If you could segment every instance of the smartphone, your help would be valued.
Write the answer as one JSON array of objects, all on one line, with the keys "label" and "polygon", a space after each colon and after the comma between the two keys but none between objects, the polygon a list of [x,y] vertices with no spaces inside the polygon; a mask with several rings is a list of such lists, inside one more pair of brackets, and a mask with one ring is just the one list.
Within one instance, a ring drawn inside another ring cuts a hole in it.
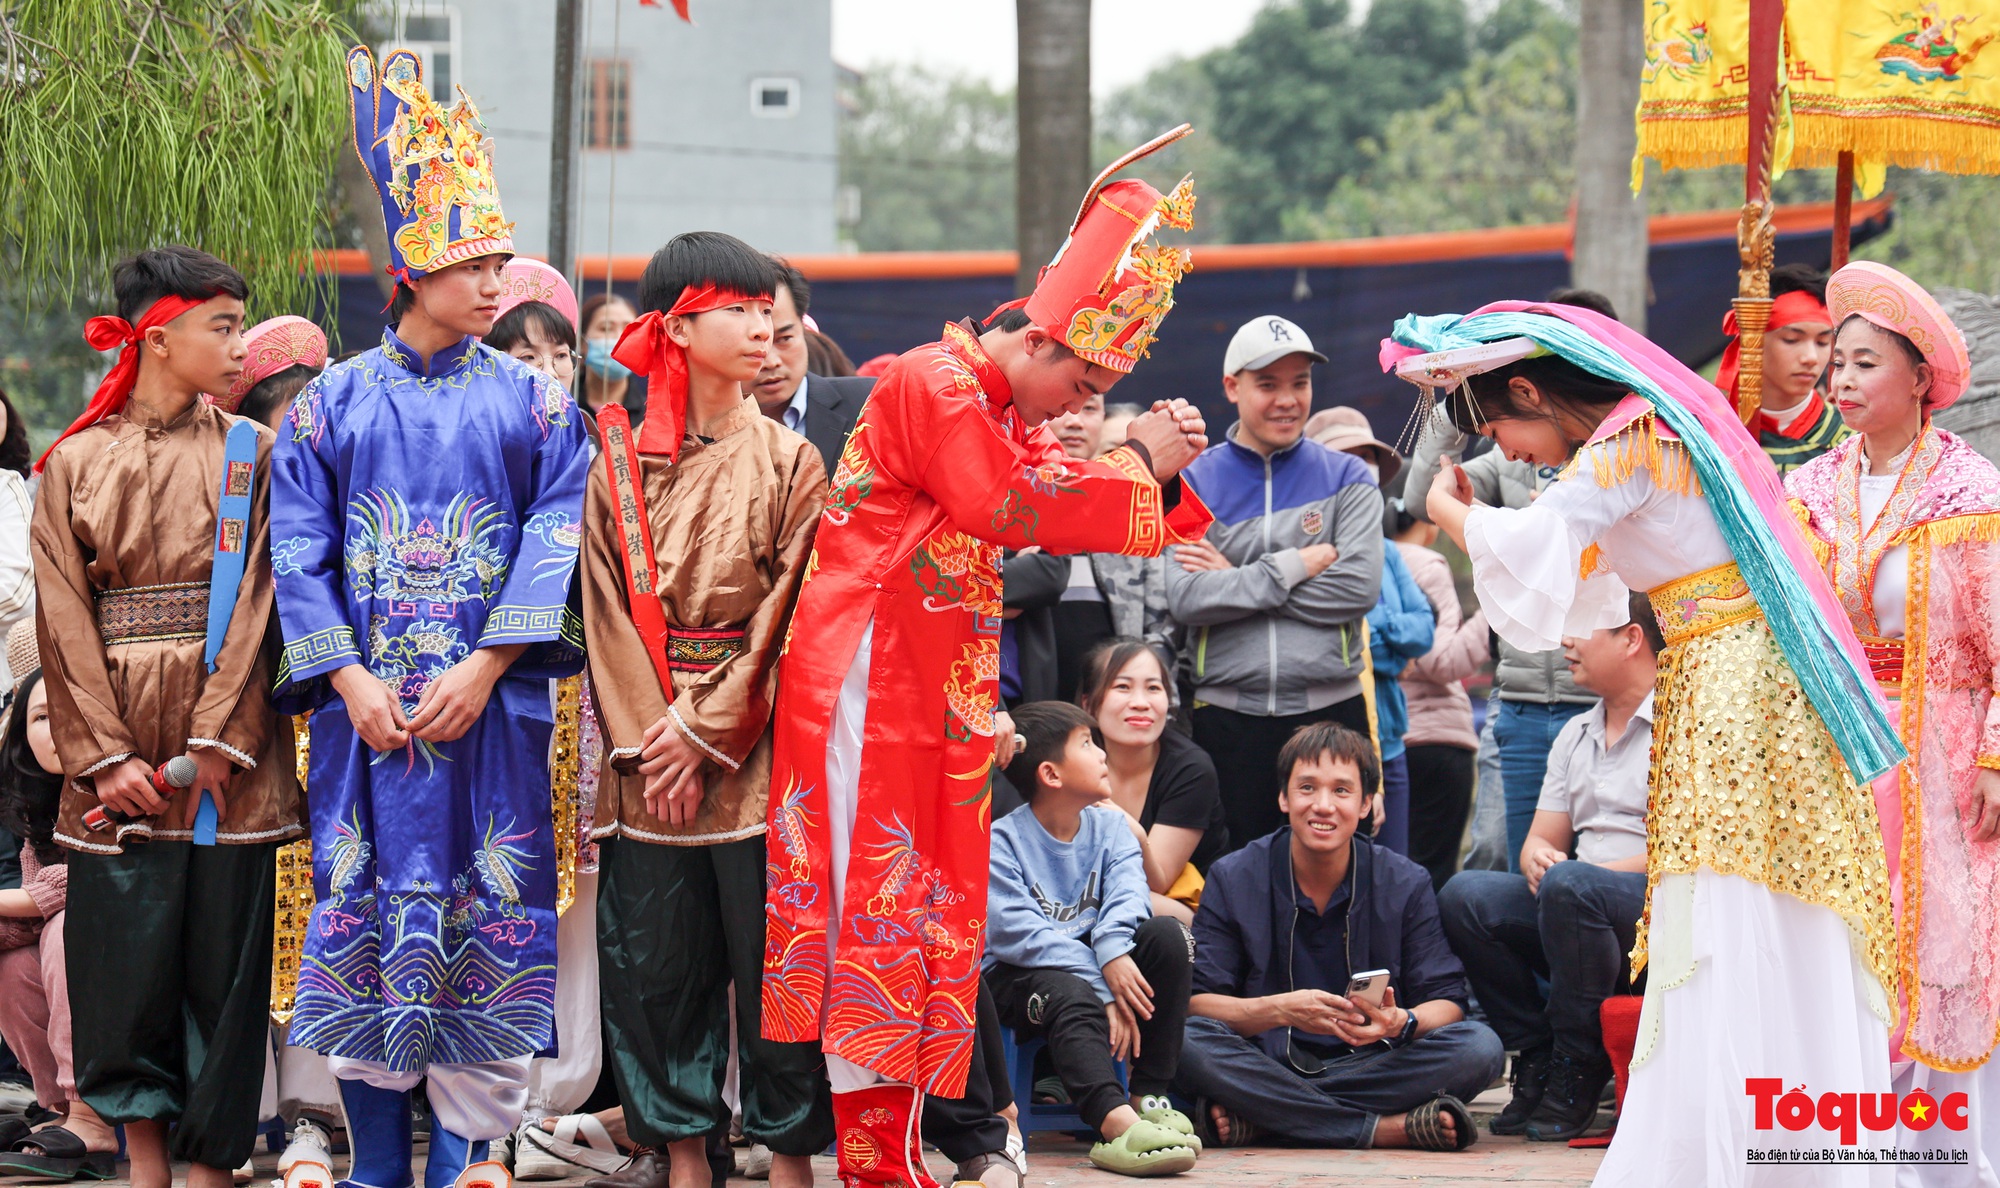
[{"label": "smartphone", "polygon": [[1352,1001],[1367,1003],[1372,1008],[1378,1010],[1382,1008],[1385,994],[1390,982],[1390,970],[1378,969],[1355,974],[1350,978],[1345,997]]}]

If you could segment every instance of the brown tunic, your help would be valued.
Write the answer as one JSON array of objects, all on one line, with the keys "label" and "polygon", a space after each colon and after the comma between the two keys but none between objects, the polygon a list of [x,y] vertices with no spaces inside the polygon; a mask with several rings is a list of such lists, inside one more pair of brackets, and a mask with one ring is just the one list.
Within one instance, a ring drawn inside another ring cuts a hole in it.
[{"label": "brown tunic", "polygon": [[[278,638],[269,550],[269,464],[274,435],[261,424],[244,581],[214,673],[204,666],[206,595],[213,561],[226,433],[239,418],[199,401],[169,424],[158,424],[138,404],[64,441],[47,461],[32,522],[31,543],[36,566],[38,630],[54,740],[68,777],[55,832],[61,845],[94,853],[118,853],[125,837],[190,840],[183,822],[191,789],[176,792],[165,814],[95,834],[84,828],[80,817],[97,803],[91,775],[135,755],[156,767],[195,748],[219,748],[237,764],[216,836],[219,843],[248,844],[289,839],[303,832],[290,722],[274,712],[268,698]],[[154,634],[182,636],[106,644],[106,632],[115,639]],[[143,611],[123,591],[152,590]],[[205,625],[191,636],[196,615]]]},{"label": "brown tunic", "polygon": [[[593,465],[586,503],[582,563],[586,638],[593,692],[604,727],[606,756],[597,799],[595,838],[624,836],[661,844],[699,845],[757,836],[765,830],[777,658],[803,576],[827,486],[819,451],[805,438],[764,417],[747,397],[711,441],[690,436],[676,465],[658,455],[641,455],[645,502],[658,566],[660,600],[670,629],[744,631],[741,650],[706,672],[674,670],[671,705],[630,614],[630,594],[621,558],[614,500],[603,459]],[[664,715],[704,753],[704,797],[692,824],[676,827],[649,811],[644,798],[646,779],[638,770],[643,733]]]}]

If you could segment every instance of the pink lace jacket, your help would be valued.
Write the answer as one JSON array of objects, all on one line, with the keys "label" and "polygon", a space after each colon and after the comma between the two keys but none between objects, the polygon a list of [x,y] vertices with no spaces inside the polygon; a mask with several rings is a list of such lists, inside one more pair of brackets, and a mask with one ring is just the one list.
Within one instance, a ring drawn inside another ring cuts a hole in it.
[{"label": "pink lace jacket", "polygon": [[[1788,477],[1787,492],[1894,708],[1911,759],[1877,782],[1875,792],[1897,904],[1904,1054],[1944,1071],[1965,1071],[1984,1064],[2000,1036],[2000,869],[2000,841],[1972,843],[1966,835],[1979,770],[2000,764],[2000,554],[2000,472],[1961,439],[1928,425],[1915,446],[1885,509],[1865,529],[1860,520],[1861,437],[1852,437]],[[1885,552],[1907,545],[1907,610],[1903,640],[1882,639],[1873,608],[1877,574]]]}]

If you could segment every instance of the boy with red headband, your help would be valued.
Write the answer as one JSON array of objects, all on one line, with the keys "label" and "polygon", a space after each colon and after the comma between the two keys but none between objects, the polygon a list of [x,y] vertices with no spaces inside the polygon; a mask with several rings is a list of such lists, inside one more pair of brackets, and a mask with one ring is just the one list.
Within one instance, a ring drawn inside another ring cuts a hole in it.
[{"label": "boy with red headband", "polygon": [[782,662],[772,785],[763,1029],[774,1040],[820,1040],[828,1056],[844,1184],[930,1186],[916,1135],[922,1094],[961,1097],[971,1061],[989,858],[989,785],[997,762],[1013,758],[1012,728],[998,712],[1001,546],[1148,555],[1201,536],[1211,517],[1176,474],[1207,444],[1200,414],[1180,403],[1135,418],[1127,444],[1095,460],[1070,460],[1043,422],[1109,390],[1147,352],[1189,258],[1184,250],[1148,243],[1157,226],[1191,227],[1191,179],[1166,196],[1139,180],[1110,181],[1115,171],[1188,130],[1184,127],[1114,163],[1089,189],[1068,239],[1029,297],[981,325],[946,325],[941,341],[914,349],[893,363],[872,392],[837,467],[794,625]]},{"label": "boy with red headband", "polygon": [[780,644],[803,578],[827,482],[816,446],[762,413],[743,385],[755,380],[772,345],[772,299],[781,266],[743,242],[716,232],[679,235],[653,256],[640,281],[641,316],[624,332],[614,357],[648,379],[648,415],[635,447],[625,411],[610,405],[599,416],[605,447],[589,478],[582,571],[590,668],[607,739],[594,834],[600,841],[599,932],[602,1015],[629,1133],[641,1148],[627,1168],[592,1183],[607,1188],[690,1188],[710,1182],[703,1138],[730,1123],[721,1093],[728,1059],[732,981],[746,1137],[771,1149],[774,1188],[811,1188],[810,1159],[834,1137],[823,1058],[815,1044],[766,1041],[760,1033],[766,814],[771,784],[771,717]]},{"label": "boy with red headband", "polygon": [[[1801,263],[1775,267],[1769,276],[1773,303],[1769,326],[1764,336],[1760,409],[1749,427],[1782,476],[1823,454],[1851,434],[1820,388],[1831,354],[1834,326],[1825,304],[1827,280],[1825,273]],[[1731,335],[1717,373],[1716,384],[1734,404],[1740,368],[1734,311],[1725,316],[1724,331]]]},{"label": "boy with red headband", "polygon": [[[274,648],[268,530],[270,430],[212,406],[201,394],[227,391],[244,366],[244,280],[230,265],[195,249],[167,246],[121,262],[112,278],[119,316],[92,318],[85,335],[94,347],[121,352],[86,411],[45,455],[32,530],[40,636],[54,741],[67,774],[55,839],[69,849],[68,960],[78,1092],[110,1124],[124,1124],[135,1186],[168,1188],[171,1158],[191,1162],[190,1188],[224,1188],[252,1151],[266,1054],[276,847],[302,832],[290,726],[268,699]],[[35,1139],[44,1157],[81,1161],[84,1149],[44,1130]]]},{"label": "boy with red headband", "polygon": [[[293,403],[273,473],[273,561],[286,641],[278,692],[286,709],[313,709],[310,780],[316,902],[304,945],[289,1041],[326,1054],[341,1091],[354,1155],[348,1183],[369,1188],[408,1188],[412,1180],[410,1091],[424,1078],[434,1115],[424,1180],[427,1188],[507,1183],[506,1169],[486,1159],[488,1143],[511,1132],[522,1113],[531,1057],[554,1046],[557,878],[548,759],[553,727],[548,680],[581,670],[581,623],[570,598],[589,454],[573,402],[558,384],[476,340],[492,328],[513,250],[476,113],[464,99],[447,113],[429,98],[414,54],[395,51],[380,66],[360,46],[347,56],[357,151],[381,190],[398,287],[381,346],[325,370]],[[294,1164],[288,1182],[311,1178],[310,1165]]]}]

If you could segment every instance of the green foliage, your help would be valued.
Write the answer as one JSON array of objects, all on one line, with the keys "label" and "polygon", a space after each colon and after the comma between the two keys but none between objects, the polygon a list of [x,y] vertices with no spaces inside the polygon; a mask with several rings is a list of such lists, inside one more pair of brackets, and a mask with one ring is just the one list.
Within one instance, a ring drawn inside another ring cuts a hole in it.
[{"label": "green foliage", "polygon": [[1013,246],[1015,231],[1015,109],[1012,95],[977,80],[948,78],[919,67],[894,67],[869,72],[853,93],[854,107],[841,121],[840,172],[842,184],[857,187],[860,197],[859,220],[849,231],[856,246],[863,251],[1004,249]]},{"label": "green foliage", "polygon": [[87,382],[107,368],[111,356],[101,356],[82,339],[81,328],[91,311],[65,305],[35,310],[24,309],[19,302],[0,301],[0,390],[4,390],[29,429],[31,443],[37,454],[78,414],[88,397]]},{"label": "green foliage", "polygon": [[1357,144],[1358,167],[1340,179],[1318,210],[1297,205],[1282,221],[1288,238],[1320,239],[1482,228],[1562,220],[1572,195],[1574,179],[1576,31],[1554,11],[1531,1],[1527,6],[1505,6],[1494,15],[1506,22],[1498,34],[1480,39],[1485,46],[1446,93],[1430,106],[1391,114],[1382,135]]},{"label": "green foliage", "polygon": [[1142,178],[1165,192],[1190,172],[1196,176],[1198,199],[1193,233],[1173,241],[1200,243],[1227,242],[1227,200],[1208,183],[1232,175],[1240,166],[1213,126],[1214,88],[1201,59],[1174,59],[1152,70],[1142,83],[1122,89],[1103,101],[1094,117],[1094,167],[1102,168],[1127,151],[1184,122],[1194,125],[1190,135],[1132,166],[1122,176]]},{"label": "green foliage", "polygon": [[1446,92],[1468,61],[1468,25],[1464,0],[1385,0],[1370,5],[1364,21],[1353,23],[1346,0],[1290,0],[1265,7],[1237,43],[1210,52],[1200,60],[1213,88],[1214,104],[1210,125],[1218,141],[1229,146],[1234,166],[1206,183],[1222,214],[1220,230],[1230,241],[1269,241],[1283,235],[1285,211],[1305,202],[1313,204],[1367,164],[1360,145],[1381,135],[1394,113],[1429,105]]},{"label": "green foliage", "polygon": [[1855,257],[1881,261],[1899,269],[1927,287],[1951,286],[2000,295],[2000,213],[2000,177],[1950,175],[1891,169],[1886,188],[1897,195],[1895,224],[1890,233],[1856,249]]},{"label": "green foliage", "polygon": [[181,242],[204,248],[236,265],[253,283],[252,312],[304,308],[320,281],[307,266],[310,250],[329,235],[332,154],[346,136],[347,105],[342,54],[352,41],[347,0],[0,0],[0,248],[14,302],[57,308],[83,296],[101,297],[114,261],[159,242]]}]

